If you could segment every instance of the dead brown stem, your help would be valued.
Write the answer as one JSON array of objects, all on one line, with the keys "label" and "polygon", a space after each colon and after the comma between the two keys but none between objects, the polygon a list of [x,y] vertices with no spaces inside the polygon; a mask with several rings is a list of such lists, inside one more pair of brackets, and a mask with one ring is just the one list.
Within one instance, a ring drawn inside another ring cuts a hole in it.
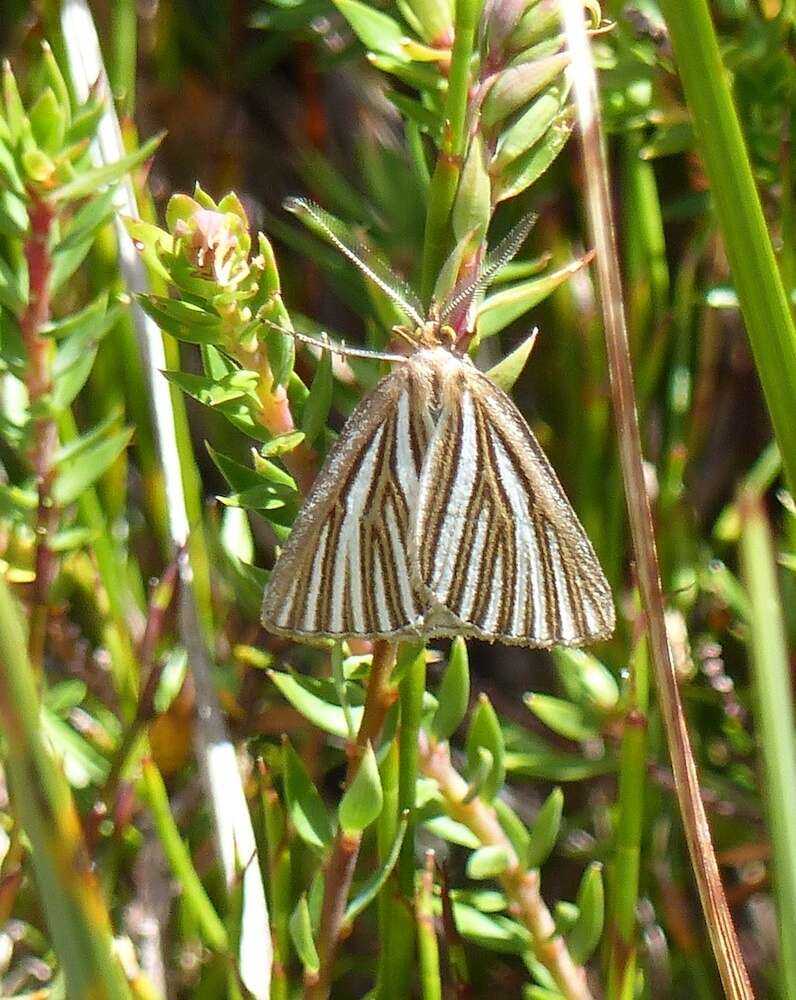
[{"label": "dead brown stem", "polygon": [[541,896],[539,873],[522,866],[501,825],[494,809],[477,796],[467,802],[469,787],[467,781],[452,765],[447,743],[431,745],[426,735],[421,731],[419,742],[420,767],[425,775],[435,780],[443,797],[448,815],[471,830],[484,846],[502,846],[508,854],[509,864],[499,879],[510,901],[513,913],[531,931],[533,952],[552,975],[558,987],[567,1000],[592,1000],[584,968],[575,963],[564,940],[557,931],[554,919]]},{"label": "dead brown stem", "polygon": [[54,459],[58,443],[57,426],[47,407],[47,398],[52,388],[51,357],[51,340],[41,333],[50,316],[50,278],[52,267],[49,243],[55,213],[52,204],[33,195],[29,211],[30,229],[24,248],[28,268],[29,288],[28,304],[20,318],[20,328],[27,355],[26,383],[33,424],[33,442],[30,458],[35,473],[37,494],[35,577],[29,634],[29,654],[34,671],[42,668],[47,625],[49,592],[57,571],[57,560],[50,546],[52,537],[58,527],[59,513],[51,496],[55,475]]},{"label": "dead brown stem", "polygon": [[[346,905],[360,846],[360,839],[338,830],[326,868],[324,892],[317,946],[320,966],[316,977],[306,983],[305,1000],[326,1000],[330,991],[334,964],[340,939]],[[369,743],[375,746],[381,731],[387,711],[395,700],[396,692],[389,679],[396,659],[397,644],[379,641],[374,644],[372,664],[368,683],[363,717],[354,743],[349,747],[345,783],[348,788],[357,773],[364,750]]]},{"label": "dead brown stem", "polygon": [[574,91],[582,140],[586,199],[593,242],[597,251],[596,262],[604,320],[613,406],[638,580],[648,623],[649,640],[659,706],[663,718],[684,830],[709,933],[725,990],[730,998],[751,998],[753,994],[723,888],[702,800],[665,623],[664,607],[650,506],[644,480],[642,453],[612,207],[608,165],[599,111],[596,80],[581,5],[577,0],[562,0],[562,9],[574,76]]}]

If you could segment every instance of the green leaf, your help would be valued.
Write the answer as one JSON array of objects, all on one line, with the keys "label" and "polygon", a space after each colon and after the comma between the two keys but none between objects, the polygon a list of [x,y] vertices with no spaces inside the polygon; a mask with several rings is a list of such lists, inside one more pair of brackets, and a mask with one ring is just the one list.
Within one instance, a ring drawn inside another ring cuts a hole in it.
[{"label": "green leaf", "polygon": [[577,905],[571,902],[564,900],[559,900],[555,902],[554,911],[554,918],[558,932],[565,936],[577,923],[579,912]]},{"label": "green leaf", "polygon": [[481,121],[488,129],[508,117],[524,105],[563,73],[569,62],[569,53],[558,53],[543,59],[520,62],[501,71],[490,88],[482,106]]},{"label": "green leaf", "polygon": [[41,715],[42,729],[58,758],[69,782],[73,787],[84,788],[91,784],[101,785],[108,773],[109,767],[108,761],[82,736],[52,710],[42,706]]},{"label": "green leaf", "polygon": [[383,803],[383,794],[377,761],[371,744],[368,742],[353,781],[344,794],[339,807],[338,814],[341,828],[347,834],[360,834],[377,819],[381,812]]},{"label": "green leaf", "polygon": [[453,908],[456,927],[462,936],[488,950],[499,953],[521,955],[528,950],[530,943],[530,934],[524,926],[501,915],[492,915],[481,912],[473,906],[453,901]]},{"label": "green leaf", "polygon": [[321,850],[325,849],[333,840],[333,830],[324,804],[314,784],[308,775],[301,759],[286,738],[283,744],[284,787],[287,810],[297,833],[307,844]]},{"label": "green leaf", "polygon": [[469,828],[445,815],[441,814],[423,820],[423,824],[431,834],[445,841],[472,849],[477,849],[480,845],[479,839]]},{"label": "green leaf", "polygon": [[153,295],[143,295],[138,298],[141,306],[162,330],[183,341],[199,344],[214,344],[219,341],[223,326],[220,316],[194,304],[183,300]]},{"label": "green leaf", "polygon": [[574,961],[579,964],[584,964],[592,956],[598,945],[602,934],[604,922],[604,892],[602,876],[602,864],[593,861],[587,868],[580,885],[577,900],[577,904],[579,912],[577,920],[567,936],[568,947]]},{"label": "green leaf", "polygon": [[[297,677],[281,672],[269,671],[268,676],[279,689],[282,694],[304,718],[325,732],[343,739],[347,739],[348,731],[344,710],[335,700],[336,696],[333,688],[320,685],[311,678]],[[361,705],[349,707],[355,726],[359,727],[364,709]]]},{"label": "green leaf", "polygon": [[196,871],[190,854],[181,836],[171,811],[166,788],[159,770],[151,760],[145,759],[142,763],[141,793],[149,805],[153,822],[169,866],[181,885],[183,903],[201,930],[202,936],[209,946],[217,951],[226,952],[229,945],[228,934]]},{"label": "green leaf", "polygon": [[319,959],[312,932],[312,923],[306,893],[303,893],[300,898],[289,920],[289,927],[290,935],[300,960],[305,970],[311,973],[317,973],[320,967]]},{"label": "green leaf", "polygon": [[408,121],[416,123],[420,128],[428,133],[437,142],[441,139],[443,124],[442,116],[419,102],[395,91],[388,91],[386,96]]},{"label": "green leaf", "polygon": [[288,453],[293,450],[304,441],[306,435],[301,431],[294,431],[278,435],[268,441],[260,449],[260,453],[264,458],[273,456],[277,456]]},{"label": "green leaf", "polygon": [[58,104],[64,114],[66,125],[69,125],[71,118],[71,101],[68,87],[48,42],[42,41],[42,64],[47,81],[57,99]]},{"label": "green leaf", "polygon": [[490,172],[498,176],[509,164],[540,141],[561,112],[563,100],[563,88],[559,85],[554,85],[536,99],[517,121],[502,133],[498,145],[496,154],[490,166]]},{"label": "green leaf", "polygon": [[114,213],[114,191],[111,189],[90,200],[77,212],[65,234],[55,245],[53,251],[53,270],[51,278],[51,286],[53,290],[59,289],[77,269],[86,257],[93,244],[100,229],[110,221]]},{"label": "green leaf", "polygon": [[0,178],[5,182],[5,186],[19,196],[25,196],[25,184],[19,172],[17,163],[11,151],[0,137]]},{"label": "green leaf", "polygon": [[78,108],[73,117],[71,125],[68,127],[65,138],[65,144],[70,145],[81,143],[93,138],[100,120],[106,108],[105,101],[99,100],[94,96],[90,96],[88,100]]},{"label": "green leaf", "polygon": [[495,179],[493,197],[497,203],[514,198],[524,191],[546,172],[566,145],[574,126],[574,112],[567,107],[554,121],[543,138],[532,148],[510,163]]},{"label": "green leaf", "polygon": [[219,379],[215,379],[193,373],[167,370],[163,372],[166,378],[187,394],[204,405],[225,412],[229,403],[237,402],[244,397],[250,401],[253,407],[259,409],[259,401],[256,396],[255,391],[258,381],[258,373],[245,370],[237,370]]},{"label": "green leaf", "polygon": [[620,698],[619,688],[615,679],[611,673],[596,657],[582,649],[561,647],[553,650],[553,657],[560,680],[569,698],[600,715],[610,715],[616,711]]},{"label": "green leaf", "polygon": [[29,114],[30,126],[35,140],[38,146],[50,155],[54,155],[60,151],[64,139],[66,126],[65,113],[52,89],[48,87],[41,92],[31,108]]},{"label": "green leaf", "polygon": [[586,256],[550,273],[522,282],[489,295],[481,305],[478,311],[478,330],[480,338],[484,339],[499,332],[546,298],[591,258]]},{"label": "green leaf", "polygon": [[485,749],[492,757],[491,769],[480,790],[481,797],[488,801],[494,799],[503,784],[505,776],[504,755],[504,740],[496,714],[487,696],[482,693],[479,698],[479,703],[472,717],[466,741],[468,769],[472,772],[477,769],[481,760],[478,749]]},{"label": "green leaf", "polygon": [[[28,364],[27,350],[23,340],[18,320],[6,309],[0,309],[0,370],[8,370],[17,377],[20,381],[24,382]],[[26,415],[21,408],[9,408],[11,414],[17,422],[26,419]],[[8,431],[8,424],[4,423],[3,429]]]},{"label": "green leaf", "polygon": [[53,537],[49,545],[50,551],[62,553],[79,550],[94,542],[100,533],[96,530],[89,527],[74,527],[58,531]]},{"label": "green leaf", "polygon": [[354,32],[366,48],[402,61],[408,61],[405,51],[406,34],[400,24],[391,17],[384,13],[356,0],[334,0],[336,6],[347,20]]},{"label": "green leaf", "polygon": [[488,377],[500,388],[505,392],[510,393],[514,385],[526,366],[537,337],[538,331],[534,330],[531,335],[524,340],[513,351],[494,366],[487,373]]},{"label": "green leaf", "polygon": [[75,200],[93,193],[100,187],[114,183],[152,156],[166,133],[161,133],[148,140],[144,145],[121,158],[116,162],[103,165],[80,173],[73,179],[51,193],[51,197],[57,201]]},{"label": "green leaf", "polygon": [[113,325],[119,313],[118,308],[113,308],[98,318],[98,322],[94,326],[84,324],[60,343],[53,366],[53,381],[52,404],[54,410],[61,411],[71,404],[83,387],[92,369],[100,342]]},{"label": "green leaf", "polygon": [[365,883],[360,888],[353,899],[349,903],[345,913],[344,926],[350,926],[375,898],[386,883],[398,859],[407,828],[408,818],[406,812],[402,817],[392,844],[388,853],[382,863]]},{"label": "green leaf", "polygon": [[118,303],[108,310],[108,292],[103,292],[82,309],[65,317],[52,321],[45,326],[43,332],[56,339],[60,340],[79,335],[88,336],[106,321],[110,312],[114,321],[120,312]]},{"label": "green leaf", "polygon": [[265,326],[265,339],[269,364],[275,384],[286,387],[293,371],[295,360],[295,338],[290,334],[282,331],[273,326]]},{"label": "green leaf", "polygon": [[452,226],[455,239],[459,240],[469,235],[468,243],[476,245],[483,237],[489,224],[491,213],[491,181],[487,166],[483,141],[477,132],[472,141],[464,164],[452,213]]},{"label": "green leaf", "polygon": [[510,853],[505,845],[500,844],[481,847],[470,855],[466,868],[466,875],[473,880],[480,880],[495,878],[508,869],[511,859]]},{"label": "green leaf", "polygon": [[581,707],[568,701],[544,694],[526,693],[523,699],[526,706],[535,716],[552,730],[567,739],[578,741],[585,741],[599,737],[599,729],[595,727]]},{"label": "green leaf", "polygon": [[29,521],[31,513],[38,508],[38,494],[35,489],[27,489],[17,486],[0,483],[0,516],[18,522],[25,523]]},{"label": "green leaf", "polygon": [[10,136],[14,144],[18,141],[27,125],[27,119],[16,81],[10,62],[5,61],[2,70],[3,84],[3,94],[5,109],[5,118]]},{"label": "green leaf", "polygon": [[71,679],[56,683],[51,687],[43,691],[42,698],[43,704],[54,714],[61,717],[66,717],[72,709],[78,706],[85,699],[87,692],[87,685],[83,681],[76,679]]},{"label": "green leaf", "polygon": [[[91,440],[91,446],[86,446],[72,452],[66,460],[63,456],[63,449],[58,462],[58,473],[53,490],[53,498],[58,505],[65,506],[73,502],[90,486],[100,478],[127,447],[134,433],[133,427],[115,431],[110,429],[99,437]],[[70,442],[70,445],[79,445],[92,437],[92,431],[76,442]]]},{"label": "green leaf", "polygon": [[466,642],[462,637],[457,637],[452,644],[448,664],[437,693],[438,705],[431,724],[433,736],[439,741],[448,740],[464,719],[469,702],[470,684],[468,656]]},{"label": "green leaf", "polygon": [[528,868],[538,868],[546,861],[553,849],[559,835],[563,811],[564,797],[560,788],[555,788],[550,794],[541,807],[530,831],[530,837],[526,857],[526,863]]},{"label": "green leaf", "polygon": [[312,445],[325,428],[331,405],[333,390],[333,383],[331,359],[331,352],[325,349],[319,359],[318,364],[302,414],[302,429],[308,444]]},{"label": "green leaf", "polygon": [[27,272],[21,265],[18,271],[13,270],[0,253],[0,305],[4,306],[15,315],[19,316],[24,310],[27,304],[28,289]]},{"label": "green leaf", "polygon": [[493,805],[501,825],[517,855],[522,868],[528,868],[528,855],[530,840],[530,834],[524,823],[513,809],[502,799],[498,797],[494,800]]},{"label": "green leaf", "polygon": [[29,222],[26,205],[22,198],[21,198],[9,188],[2,188],[0,192],[0,234],[16,239],[22,236],[27,230]]},{"label": "green leaf", "polygon": [[279,486],[284,487],[293,492],[297,492],[298,488],[296,482],[290,474],[274,463],[263,457],[253,449],[253,457],[254,467],[258,474],[266,480]]},{"label": "green leaf", "polygon": [[226,481],[233,490],[241,492],[256,487],[267,485],[261,476],[252,468],[243,464],[213,448],[210,444],[206,443],[207,450],[212,460]]},{"label": "green leaf", "polygon": [[615,767],[615,760],[611,755],[590,759],[581,754],[567,753],[553,748],[540,736],[525,729],[521,729],[508,725],[505,729],[506,744],[505,763],[506,769],[509,773],[556,782],[565,781],[577,781],[603,774],[610,773]]}]

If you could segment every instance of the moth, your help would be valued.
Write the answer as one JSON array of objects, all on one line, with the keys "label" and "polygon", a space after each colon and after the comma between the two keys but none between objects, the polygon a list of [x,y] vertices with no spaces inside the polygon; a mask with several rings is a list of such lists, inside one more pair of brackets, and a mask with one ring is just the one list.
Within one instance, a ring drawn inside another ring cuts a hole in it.
[{"label": "moth", "polygon": [[611,591],[593,549],[544,452],[513,401],[456,348],[456,328],[498,270],[517,252],[533,220],[524,220],[487,260],[478,278],[453,291],[445,304],[426,315],[416,294],[381,262],[349,237],[341,223],[311,203],[294,199],[286,206],[307,219],[396,303],[413,325],[393,331],[411,344],[409,356],[389,355],[397,364],[355,408],[329,453],[271,573],[264,597],[262,622],[270,632],[298,639],[356,637],[391,640],[462,636],[523,646],[579,645],[609,637],[615,626]]}]

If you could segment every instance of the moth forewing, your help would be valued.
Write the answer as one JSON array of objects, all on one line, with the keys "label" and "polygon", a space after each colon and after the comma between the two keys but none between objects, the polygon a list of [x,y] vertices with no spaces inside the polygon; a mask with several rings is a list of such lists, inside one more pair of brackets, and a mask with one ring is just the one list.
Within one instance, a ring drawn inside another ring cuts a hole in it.
[{"label": "moth forewing", "polygon": [[595,554],[550,465],[518,410],[507,396],[467,361],[454,359],[443,368],[448,384],[441,394],[442,408],[421,471],[415,534],[421,576],[429,603],[446,611],[461,623],[460,632],[489,640],[526,645],[579,644],[608,636],[613,629],[614,615],[610,591]]},{"label": "moth forewing", "polygon": [[271,631],[295,637],[357,635],[386,638],[419,633],[420,612],[409,577],[406,549],[410,509],[417,491],[420,457],[425,446],[426,424],[410,397],[414,389],[412,357],[382,380],[353,412],[320,472],[271,575],[264,599],[263,622]]}]

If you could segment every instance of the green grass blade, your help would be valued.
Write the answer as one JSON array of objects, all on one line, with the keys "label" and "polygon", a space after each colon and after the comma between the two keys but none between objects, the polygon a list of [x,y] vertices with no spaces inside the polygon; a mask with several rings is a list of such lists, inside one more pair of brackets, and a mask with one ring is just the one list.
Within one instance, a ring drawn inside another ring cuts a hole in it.
[{"label": "green grass blade", "polygon": [[662,0],[661,7],[667,22],[685,94],[712,191],[717,216],[744,319],[789,483],[796,484],[796,423],[793,419],[793,402],[796,397],[796,332],[752,173],[751,166],[732,99],[706,0]]},{"label": "green grass blade", "polygon": [[796,996],[796,798],[796,723],[793,710],[793,696],[782,606],[778,588],[774,550],[766,514],[758,497],[748,494],[743,499],[743,527],[740,546],[743,574],[750,600],[749,644],[756,698],[757,724],[764,767],[774,866],[774,890],[778,916],[780,947],[781,995]]},{"label": "green grass blade", "polygon": [[12,799],[31,846],[33,864],[55,949],[65,974],[68,997],[126,1000],[132,996],[120,967],[112,952],[112,933],[107,908],[88,857],[79,820],[66,779],[45,748],[40,727],[40,707],[27,654],[20,613],[5,581],[0,575],[0,722],[8,740],[6,761]]}]

